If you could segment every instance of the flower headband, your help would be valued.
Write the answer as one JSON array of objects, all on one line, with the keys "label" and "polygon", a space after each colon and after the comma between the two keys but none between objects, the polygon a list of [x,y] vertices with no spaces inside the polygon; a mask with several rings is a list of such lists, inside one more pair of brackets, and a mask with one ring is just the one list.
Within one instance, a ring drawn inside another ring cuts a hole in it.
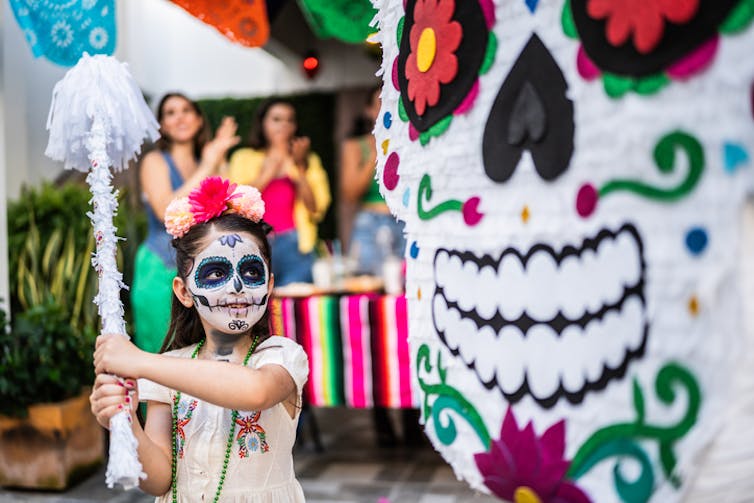
[{"label": "flower headband", "polygon": [[165,213],[165,223],[166,231],[175,239],[182,237],[195,225],[206,222],[223,214],[235,213],[256,223],[260,222],[264,216],[265,206],[260,193],[256,188],[245,185],[238,185],[218,176],[205,178],[187,197],[176,198],[167,207]]}]

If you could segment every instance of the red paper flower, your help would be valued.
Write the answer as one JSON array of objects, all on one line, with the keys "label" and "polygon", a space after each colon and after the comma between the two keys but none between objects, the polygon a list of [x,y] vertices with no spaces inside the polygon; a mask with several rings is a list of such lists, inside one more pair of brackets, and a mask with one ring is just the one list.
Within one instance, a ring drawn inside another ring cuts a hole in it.
[{"label": "red paper flower", "polygon": [[543,503],[591,503],[590,498],[573,483],[564,479],[571,462],[564,459],[565,441],[565,422],[561,420],[544,432],[540,438],[536,436],[531,422],[522,430],[518,427],[511,408],[509,408],[504,419],[501,429],[500,439],[492,441],[489,452],[474,454],[475,461],[487,487],[497,496],[507,501],[520,502],[537,501]]},{"label": "red paper flower", "polygon": [[406,61],[405,74],[408,81],[408,98],[415,103],[416,114],[423,115],[427,106],[436,106],[440,97],[440,84],[447,84],[454,79],[458,71],[458,61],[455,52],[458,48],[462,38],[462,26],[452,19],[455,8],[455,0],[418,0],[414,9],[414,23],[411,28],[409,41],[411,51]]},{"label": "red paper flower", "polygon": [[606,37],[613,46],[621,46],[633,33],[633,45],[639,53],[646,54],[652,51],[662,38],[666,21],[681,25],[691,20],[699,6],[699,0],[587,0],[587,14],[594,19],[606,19]]},{"label": "red paper flower", "polygon": [[189,196],[189,201],[191,206],[191,210],[197,223],[205,222],[220,215],[227,210],[229,201],[241,194],[233,194],[237,184],[232,183],[228,180],[218,176],[205,178],[198,188],[194,189]]}]

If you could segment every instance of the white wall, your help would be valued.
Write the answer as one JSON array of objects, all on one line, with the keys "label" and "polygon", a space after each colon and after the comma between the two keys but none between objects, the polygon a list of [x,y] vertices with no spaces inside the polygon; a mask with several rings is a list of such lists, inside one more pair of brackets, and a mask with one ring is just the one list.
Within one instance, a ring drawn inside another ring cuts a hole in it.
[{"label": "white wall", "polygon": [[169,90],[182,90],[193,97],[260,96],[367,85],[374,82],[378,63],[367,58],[358,47],[331,42],[320,42],[321,73],[312,81],[307,80],[300,69],[301,58],[271,41],[277,58],[263,49],[245,47],[230,41],[213,28],[201,22],[173,3],[162,0],[119,0],[119,13],[125,24],[119,35],[118,54],[130,63],[132,72],[145,91],[157,98]]},{"label": "white wall", "polygon": [[5,181],[8,197],[16,198],[23,184],[34,184],[46,178],[53,178],[63,168],[44,156],[47,139],[47,133],[45,128],[52,90],[56,82],[63,77],[67,69],[54,64],[42,58],[38,59],[34,58],[21,30],[7,2],[2,2],[2,42],[3,64],[2,72],[4,105],[3,115],[5,124],[3,157],[5,162]]}]

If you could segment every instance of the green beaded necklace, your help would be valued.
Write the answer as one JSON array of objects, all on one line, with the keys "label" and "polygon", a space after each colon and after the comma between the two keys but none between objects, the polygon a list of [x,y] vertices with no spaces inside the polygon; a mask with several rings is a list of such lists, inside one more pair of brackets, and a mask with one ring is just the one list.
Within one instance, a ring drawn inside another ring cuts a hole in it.
[{"label": "green beaded necklace", "polygon": [[[178,406],[182,392],[178,391],[173,399],[172,416],[172,463],[171,467],[172,485],[172,502],[177,503],[177,458],[178,454],[176,445],[177,433],[178,411]],[[226,445],[224,460],[217,489],[212,503],[218,503],[221,494],[229,462],[235,431],[236,420],[239,414],[238,410],[232,410],[229,433]],[[257,345],[259,337],[257,333],[243,361],[243,366],[246,366]],[[206,341],[206,339],[202,339],[197,345],[191,356],[194,360]]]}]

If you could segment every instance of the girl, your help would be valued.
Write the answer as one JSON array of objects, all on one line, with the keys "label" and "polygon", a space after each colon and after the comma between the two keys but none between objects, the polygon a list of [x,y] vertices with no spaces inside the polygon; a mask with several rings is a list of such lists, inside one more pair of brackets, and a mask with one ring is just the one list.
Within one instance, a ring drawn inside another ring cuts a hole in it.
[{"label": "girl", "polygon": [[349,255],[354,255],[358,258],[357,272],[380,276],[382,272],[382,266],[387,256],[404,257],[405,239],[403,235],[403,223],[396,220],[392,215],[380,191],[375,175],[377,153],[374,137],[371,132],[380,110],[381,102],[380,97],[381,87],[371,89],[361,117],[356,122],[350,137],[343,143],[341,157],[340,193],[343,201],[359,209],[353,224],[353,232],[350,238]]},{"label": "girl", "polygon": [[269,221],[275,233],[271,240],[274,270],[277,286],[285,286],[291,282],[312,282],[311,268],[314,260],[313,249],[317,239],[317,223],[323,218],[331,200],[330,188],[326,173],[317,154],[310,151],[310,139],[296,136],[297,129],[296,112],[291,102],[276,97],[260,104],[256,112],[250,135],[250,148],[239,149],[231,156],[229,166],[229,177],[232,182],[252,185],[260,190],[269,212]]},{"label": "girl", "polygon": [[[92,411],[105,428],[113,415],[124,408],[131,411],[138,395],[150,405],[144,429],[132,415],[133,431],[139,443],[138,452],[147,478],[141,482],[141,490],[159,497],[157,502],[219,501],[268,502],[304,502],[304,495],[293,473],[292,453],[302,389],[308,377],[308,360],[301,346],[284,337],[270,337],[268,326],[268,303],[274,280],[270,270],[270,248],[265,234],[269,227],[262,220],[264,205],[257,189],[231,184],[217,176],[207,179],[187,197],[173,201],[166,210],[166,226],[176,250],[178,274],[173,281],[174,294],[170,327],[161,354],[146,353],[119,335],[103,335],[98,338],[94,357],[96,380],[90,399]],[[124,382],[110,374],[132,377]],[[140,378],[137,388],[133,378]]]},{"label": "girl", "polygon": [[236,134],[237,125],[232,118],[224,118],[214,138],[210,140],[210,131],[197,103],[178,93],[169,93],[162,98],[157,109],[157,119],[160,125],[161,138],[156,142],[156,149],[146,154],[141,163],[139,174],[139,183],[148,223],[148,235],[136,253],[133,284],[131,290],[131,301],[134,314],[134,341],[140,348],[154,353],[158,352],[170,319],[171,288],[172,280],[176,273],[174,253],[163,223],[165,210],[169,202],[178,197],[185,196],[205,178],[217,174],[224,162],[227,151],[241,140]]}]

